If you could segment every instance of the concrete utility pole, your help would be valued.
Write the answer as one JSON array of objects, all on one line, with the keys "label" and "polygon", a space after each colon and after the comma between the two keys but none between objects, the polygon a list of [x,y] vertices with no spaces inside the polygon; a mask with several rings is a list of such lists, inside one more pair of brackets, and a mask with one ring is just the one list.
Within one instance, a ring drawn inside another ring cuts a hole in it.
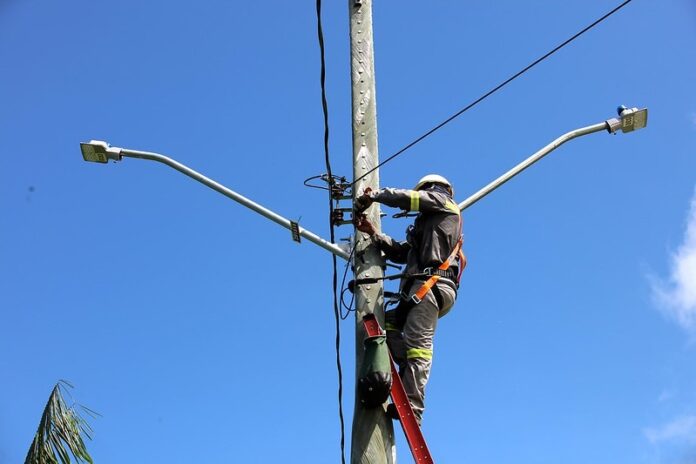
[{"label": "concrete utility pole", "polygon": [[[378,164],[378,151],[376,117],[376,104],[372,22],[372,0],[349,0],[351,51],[353,160],[353,178],[358,179]],[[352,429],[351,464],[392,464],[396,461],[392,419],[387,418],[382,407],[371,409],[364,409],[356,396]],[[380,283],[356,287],[356,380],[363,360],[363,343],[365,336],[362,320],[365,314],[374,313],[382,326],[384,326],[384,312],[383,287]],[[366,235],[355,229],[354,271],[356,279],[360,278],[382,276],[384,263],[379,253]],[[376,169],[353,186],[354,198],[369,187],[375,190],[379,187],[379,173]],[[366,211],[369,220],[378,231],[381,227],[379,204],[375,204]]]}]

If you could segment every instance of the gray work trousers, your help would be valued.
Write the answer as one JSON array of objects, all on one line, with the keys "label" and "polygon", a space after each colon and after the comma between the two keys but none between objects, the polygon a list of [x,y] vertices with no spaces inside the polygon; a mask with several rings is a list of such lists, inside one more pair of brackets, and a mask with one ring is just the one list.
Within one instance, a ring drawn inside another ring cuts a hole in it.
[{"label": "gray work trousers", "polygon": [[[424,409],[425,387],[431,370],[433,351],[433,340],[438,319],[447,314],[454,304],[456,293],[450,286],[444,283],[437,283],[436,285],[442,298],[442,308],[439,307],[432,290],[428,292],[421,302],[413,307],[405,314],[399,314],[401,307],[386,313],[386,321],[387,342],[395,362],[399,365],[399,373],[416,418],[420,423]],[[416,280],[408,291],[409,296],[415,293],[424,282]]]}]

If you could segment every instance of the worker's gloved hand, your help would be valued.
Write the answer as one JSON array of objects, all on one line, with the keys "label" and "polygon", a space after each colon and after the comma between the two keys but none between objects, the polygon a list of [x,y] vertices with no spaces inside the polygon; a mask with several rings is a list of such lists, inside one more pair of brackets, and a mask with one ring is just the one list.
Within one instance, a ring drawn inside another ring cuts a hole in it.
[{"label": "worker's gloved hand", "polygon": [[371,236],[376,233],[374,226],[369,222],[364,214],[359,214],[356,218],[354,222],[356,227],[359,231],[363,232]]},{"label": "worker's gloved hand", "polygon": [[355,199],[355,203],[354,205],[357,212],[360,213],[365,210],[373,203],[373,199],[371,198],[370,194],[372,190],[369,187],[364,190],[362,195],[361,195]]}]

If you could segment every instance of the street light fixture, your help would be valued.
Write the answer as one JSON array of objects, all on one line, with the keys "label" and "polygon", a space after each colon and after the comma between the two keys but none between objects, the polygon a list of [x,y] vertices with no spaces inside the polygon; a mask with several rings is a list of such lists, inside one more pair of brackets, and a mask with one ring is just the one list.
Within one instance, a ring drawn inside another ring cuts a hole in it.
[{"label": "street light fixture", "polygon": [[617,112],[620,118],[614,118],[607,120],[607,130],[611,133],[615,133],[619,130],[626,133],[646,127],[647,123],[648,112],[647,108],[640,109],[636,108],[628,108],[622,105],[617,108]]},{"label": "street light fixture", "polygon": [[[289,220],[218,183],[190,168],[166,156],[155,153],[112,147],[105,141],[92,140],[80,144],[84,160],[89,162],[108,163],[108,160],[120,161],[125,157],[144,159],[163,163],[200,182],[218,192],[290,230],[296,242],[301,236],[342,258],[349,260],[348,246],[343,246],[330,242],[299,226],[296,222]],[[575,138],[604,130],[614,134],[620,131],[627,133],[644,128],[647,124],[647,108],[640,109],[621,106],[618,109],[619,117],[606,120],[600,123],[574,130],[562,135],[501,176],[496,179],[462,202],[458,206],[461,211],[469,207],[542,158],[566,142]]]},{"label": "street light fixture", "polygon": [[85,161],[90,162],[107,163],[109,159],[116,161],[120,161],[122,157],[121,154],[121,149],[117,147],[110,147],[108,143],[104,141],[92,140],[89,142],[80,143],[82,155]]}]

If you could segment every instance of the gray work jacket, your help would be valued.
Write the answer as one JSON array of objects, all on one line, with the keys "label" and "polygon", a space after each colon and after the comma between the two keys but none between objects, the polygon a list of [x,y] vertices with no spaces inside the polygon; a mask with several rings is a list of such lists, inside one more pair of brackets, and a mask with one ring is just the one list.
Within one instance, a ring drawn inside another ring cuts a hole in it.
[{"label": "gray work jacket", "polygon": [[[373,236],[374,242],[390,261],[406,265],[405,273],[416,274],[429,267],[435,269],[447,259],[456,245],[461,233],[460,224],[460,211],[457,205],[449,195],[436,191],[420,191],[400,189],[384,188],[371,193],[370,197],[375,201],[385,205],[419,213],[413,225],[408,227],[405,241],[397,241],[385,234],[379,232]],[[457,275],[461,264],[457,259],[450,267]],[[445,283],[450,283],[456,291],[457,283],[448,279],[440,279]]]}]

